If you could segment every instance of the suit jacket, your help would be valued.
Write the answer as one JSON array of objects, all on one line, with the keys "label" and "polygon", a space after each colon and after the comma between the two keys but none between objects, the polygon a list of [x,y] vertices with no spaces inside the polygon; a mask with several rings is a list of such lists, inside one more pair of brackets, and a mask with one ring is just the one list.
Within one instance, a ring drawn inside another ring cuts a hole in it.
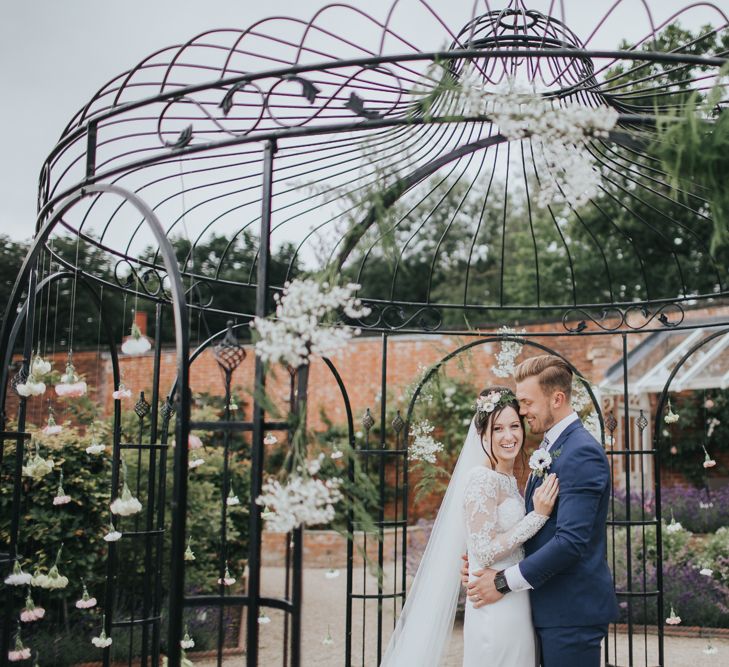
[{"label": "suit jacket", "polygon": [[[553,461],[549,471],[557,474],[560,484],[559,497],[551,516],[543,528],[525,544],[525,558],[519,565],[522,575],[532,586],[531,599],[532,613],[535,627],[562,627],[600,625],[617,620],[618,610],[612,577],[607,563],[606,524],[611,485],[609,464],[602,448],[578,420],[569,425],[550,448]],[[526,512],[533,511],[533,493],[542,480],[533,476],[526,485]]]}]

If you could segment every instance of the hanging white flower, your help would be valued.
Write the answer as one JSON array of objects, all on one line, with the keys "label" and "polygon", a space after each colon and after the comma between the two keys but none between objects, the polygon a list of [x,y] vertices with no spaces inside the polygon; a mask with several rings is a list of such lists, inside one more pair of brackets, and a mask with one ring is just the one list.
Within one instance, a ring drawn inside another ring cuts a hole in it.
[{"label": "hanging white flower", "polygon": [[189,539],[188,542],[187,547],[184,554],[184,560],[187,561],[192,561],[196,560],[196,558],[193,551],[191,547],[191,542]]},{"label": "hanging white flower", "polygon": [[354,335],[360,332],[337,322],[327,327],[323,324],[327,319],[332,320],[340,308],[349,318],[359,318],[368,315],[370,311],[354,295],[360,286],[352,283],[342,287],[318,282],[312,279],[287,281],[282,294],[273,295],[277,303],[275,318],[268,319],[256,317],[250,326],[258,332],[259,339],[256,344],[256,353],[263,361],[278,363],[295,368],[308,364],[315,356],[328,356],[343,348]]},{"label": "hanging white flower", "polygon": [[16,390],[19,395],[26,398],[33,396],[39,396],[44,394],[47,388],[45,383],[43,381],[39,380],[32,374],[30,374],[27,380],[23,383],[16,385]]},{"label": "hanging white flower", "polygon": [[278,443],[278,438],[273,434],[269,433],[264,436],[263,441],[265,445],[272,445]]},{"label": "hanging white flower", "polygon": [[200,457],[197,457],[193,459],[188,461],[188,468],[192,470],[204,464],[206,460]]},{"label": "hanging white flower", "polygon": [[105,624],[105,616],[102,616],[102,628],[99,637],[92,637],[91,641],[94,646],[98,648],[106,648],[111,645],[113,641],[111,637],[106,635],[104,628]]},{"label": "hanging white flower", "polygon": [[330,457],[333,460],[337,460],[343,457],[344,455],[342,451],[337,448],[336,448],[331,452]]},{"label": "hanging white flower", "polygon": [[195,647],[195,642],[189,634],[187,627],[185,627],[185,633],[183,638],[180,642],[181,649],[189,649]]},{"label": "hanging white flower", "polygon": [[31,374],[37,378],[42,378],[50,373],[52,369],[52,364],[46,360],[38,354],[36,354],[33,359],[31,365]]},{"label": "hanging white flower", "polygon": [[699,573],[704,576],[711,577],[712,577],[713,573],[713,570],[709,568],[705,567],[701,569]]},{"label": "hanging white flower", "polygon": [[31,586],[41,588],[47,588],[47,583],[48,579],[47,575],[42,573],[39,567],[36,567],[30,582]]},{"label": "hanging white flower", "polygon": [[256,503],[267,508],[266,518],[266,528],[274,532],[287,533],[300,526],[313,526],[331,522],[335,516],[335,506],[343,497],[339,489],[340,479],[321,480],[305,477],[299,474],[292,474],[283,485],[276,479],[270,479],[262,488],[263,493],[256,499]]},{"label": "hanging white flower", "polygon": [[29,458],[27,465],[22,467],[22,475],[28,477],[38,480],[50,473],[54,467],[54,462],[51,458],[43,459],[40,455],[40,449],[37,443],[35,445],[35,454]]},{"label": "hanging white flower", "polygon": [[679,522],[675,521],[675,518],[672,517],[670,524],[666,528],[667,533],[677,533],[683,530],[683,525]]},{"label": "hanging white flower", "polygon": [[93,440],[91,445],[85,448],[86,453],[93,455],[98,455],[103,453],[106,449],[106,445],[100,443],[94,440]]},{"label": "hanging white flower", "polygon": [[118,400],[127,399],[131,398],[132,394],[131,390],[127,388],[123,382],[120,381],[119,388],[112,393],[113,400]]},{"label": "hanging white flower", "polygon": [[259,615],[257,620],[258,624],[259,624],[263,625],[271,623],[271,619],[267,616],[263,610],[259,610]]},{"label": "hanging white flower", "polygon": [[443,451],[443,444],[433,438],[431,434],[435,427],[426,420],[422,420],[411,427],[410,434],[414,439],[408,449],[408,459],[416,461],[425,461],[432,464],[436,462],[437,454]]},{"label": "hanging white flower", "polygon": [[125,480],[123,487],[121,496],[116,498],[111,504],[110,507],[112,513],[122,516],[129,516],[138,513],[142,510],[142,504],[137,498],[133,496]]},{"label": "hanging white flower", "polygon": [[104,535],[103,539],[108,542],[113,542],[117,541],[122,537],[122,533],[116,530],[114,524],[110,520],[109,529],[106,535]]},{"label": "hanging white flower", "polygon": [[83,593],[81,599],[77,600],[75,604],[76,608],[81,609],[87,609],[95,607],[97,605],[97,601],[95,597],[91,597],[88,592],[87,588],[85,584],[83,584]]},{"label": "hanging white flower", "polygon": [[5,585],[18,586],[25,586],[31,584],[32,575],[24,572],[21,567],[20,563],[17,559],[14,564],[12,572],[4,580]]},{"label": "hanging white flower", "polygon": [[711,644],[711,640],[707,640],[707,646],[701,651],[706,655],[715,655],[719,652],[718,651],[717,647],[716,647]]},{"label": "hanging white flower", "polygon": [[147,352],[151,349],[151,343],[149,339],[143,335],[140,329],[136,323],[133,323],[131,329],[131,334],[124,342],[121,347],[121,351],[125,354],[132,356],[136,356],[141,355]]},{"label": "hanging white flower", "polygon": [[340,571],[336,569],[332,568],[328,568],[325,573],[325,578],[330,579],[334,579],[339,577],[340,575]]},{"label": "hanging white flower", "polygon": [[60,383],[55,386],[56,393],[60,397],[79,397],[85,395],[87,391],[87,385],[76,372],[70,359],[66,366],[66,370],[60,379]]},{"label": "hanging white flower", "polygon": [[231,487],[228,495],[226,499],[226,505],[230,507],[235,506],[240,504],[240,500],[237,495],[235,495]]},{"label": "hanging white flower", "polygon": [[334,643],[334,641],[331,634],[330,626],[328,624],[328,628],[326,636],[322,639],[322,645],[327,646],[332,646]]},{"label": "hanging white flower", "polygon": [[69,582],[68,578],[60,574],[58,567],[60,561],[63,545],[62,543],[58,551],[56,558],[45,579],[40,587],[48,589],[65,589]]},{"label": "hanging white flower", "polygon": [[664,417],[664,422],[667,424],[671,424],[675,423],[679,421],[679,414],[673,412],[670,400],[669,399],[668,406],[668,413]]}]

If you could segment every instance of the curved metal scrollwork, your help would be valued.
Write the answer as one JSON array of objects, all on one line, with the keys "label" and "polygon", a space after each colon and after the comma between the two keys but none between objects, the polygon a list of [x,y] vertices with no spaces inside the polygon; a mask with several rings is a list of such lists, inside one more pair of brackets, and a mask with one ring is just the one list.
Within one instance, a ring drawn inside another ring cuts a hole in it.
[{"label": "curved metal scrollwork", "polygon": [[417,328],[421,330],[430,332],[439,330],[443,323],[441,311],[433,307],[417,307],[408,311],[404,305],[388,305],[384,307],[378,304],[368,304],[371,310],[370,314],[367,318],[357,321],[357,325],[364,329],[383,327],[392,330],[398,330],[406,328]]},{"label": "curved metal scrollwork", "polygon": [[679,326],[684,320],[685,312],[682,306],[677,302],[659,304],[653,308],[646,305],[631,306],[625,309],[614,307],[602,309],[597,316],[582,308],[573,308],[564,313],[562,320],[563,327],[570,333],[580,333],[590,328],[589,321],[603,331],[616,331],[624,327],[636,331],[647,328],[655,319],[664,327],[671,328]]},{"label": "curved metal scrollwork", "polygon": [[[342,80],[331,84],[327,92],[307,78],[299,74],[285,74],[274,78],[266,91],[260,86],[261,81],[245,80],[232,85],[215,108],[219,113],[210,112],[211,101],[201,102],[188,95],[177,97],[167,103],[160,114],[157,125],[157,136],[164,146],[171,149],[185,148],[194,139],[195,131],[193,124],[188,124],[181,131],[164,130],[166,119],[177,122],[181,119],[190,120],[190,111],[179,105],[191,105],[202,114],[202,119],[212,123],[216,131],[237,138],[244,137],[261,128],[263,121],[268,120],[282,128],[301,127],[320,117],[327,111],[336,111],[337,117],[343,108],[366,120],[374,120],[384,118],[398,109],[406,92],[406,88],[401,78],[389,68],[380,64],[360,65],[355,72],[350,74],[334,70],[332,74]],[[363,98],[361,90],[372,90],[372,83],[365,75],[372,72],[385,77],[387,90],[392,99],[385,104],[380,100],[377,107]],[[302,109],[292,118],[289,98],[294,95],[304,98],[311,106],[311,113],[302,115]],[[258,113],[250,117],[231,116],[236,107],[243,109],[258,108]],[[293,82],[301,88],[291,92],[288,88]],[[164,138],[176,132],[176,138],[170,141]],[[244,96],[244,100],[236,104],[235,96]]]}]

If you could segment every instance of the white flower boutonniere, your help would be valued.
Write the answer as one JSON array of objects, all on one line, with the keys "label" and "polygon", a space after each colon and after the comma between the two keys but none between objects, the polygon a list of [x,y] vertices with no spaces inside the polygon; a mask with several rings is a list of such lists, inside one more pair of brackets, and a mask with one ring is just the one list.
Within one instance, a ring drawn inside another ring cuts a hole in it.
[{"label": "white flower boutonniere", "polygon": [[546,474],[553,462],[553,458],[547,450],[543,449],[537,449],[532,454],[529,461],[529,468],[532,470],[532,474],[541,478]]}]

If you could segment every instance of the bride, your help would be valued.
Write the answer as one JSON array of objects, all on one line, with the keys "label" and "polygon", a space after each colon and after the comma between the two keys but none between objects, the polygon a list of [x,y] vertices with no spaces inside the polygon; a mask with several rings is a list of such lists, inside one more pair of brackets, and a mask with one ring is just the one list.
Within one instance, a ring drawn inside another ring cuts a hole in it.
[{"label": "bride", "polygon": [[[476,412],[441,506],[422,560],[396,627],[381,663],[382,667],[436,666],[440,664],[450,639],[460,587],[460,557],[466,547],[472,574],[486,567],[505,569],[523,559],[522,544],[540,530],[551,513],[558,494],[558,481],[550,474],[534,494],[534,511],[525,516],[524,501],[519,493],[514,475],[514,462],[520,455],[523,461],[524,423],[514,394],[507,388],[497,387],[483,390],[476,401]],[[509,594],[496,603],[476,608],[467,600],[464,621],[464,667],[482,667],[489,664],[504,667],[533,667],[538,664],[528,591]]]}]

